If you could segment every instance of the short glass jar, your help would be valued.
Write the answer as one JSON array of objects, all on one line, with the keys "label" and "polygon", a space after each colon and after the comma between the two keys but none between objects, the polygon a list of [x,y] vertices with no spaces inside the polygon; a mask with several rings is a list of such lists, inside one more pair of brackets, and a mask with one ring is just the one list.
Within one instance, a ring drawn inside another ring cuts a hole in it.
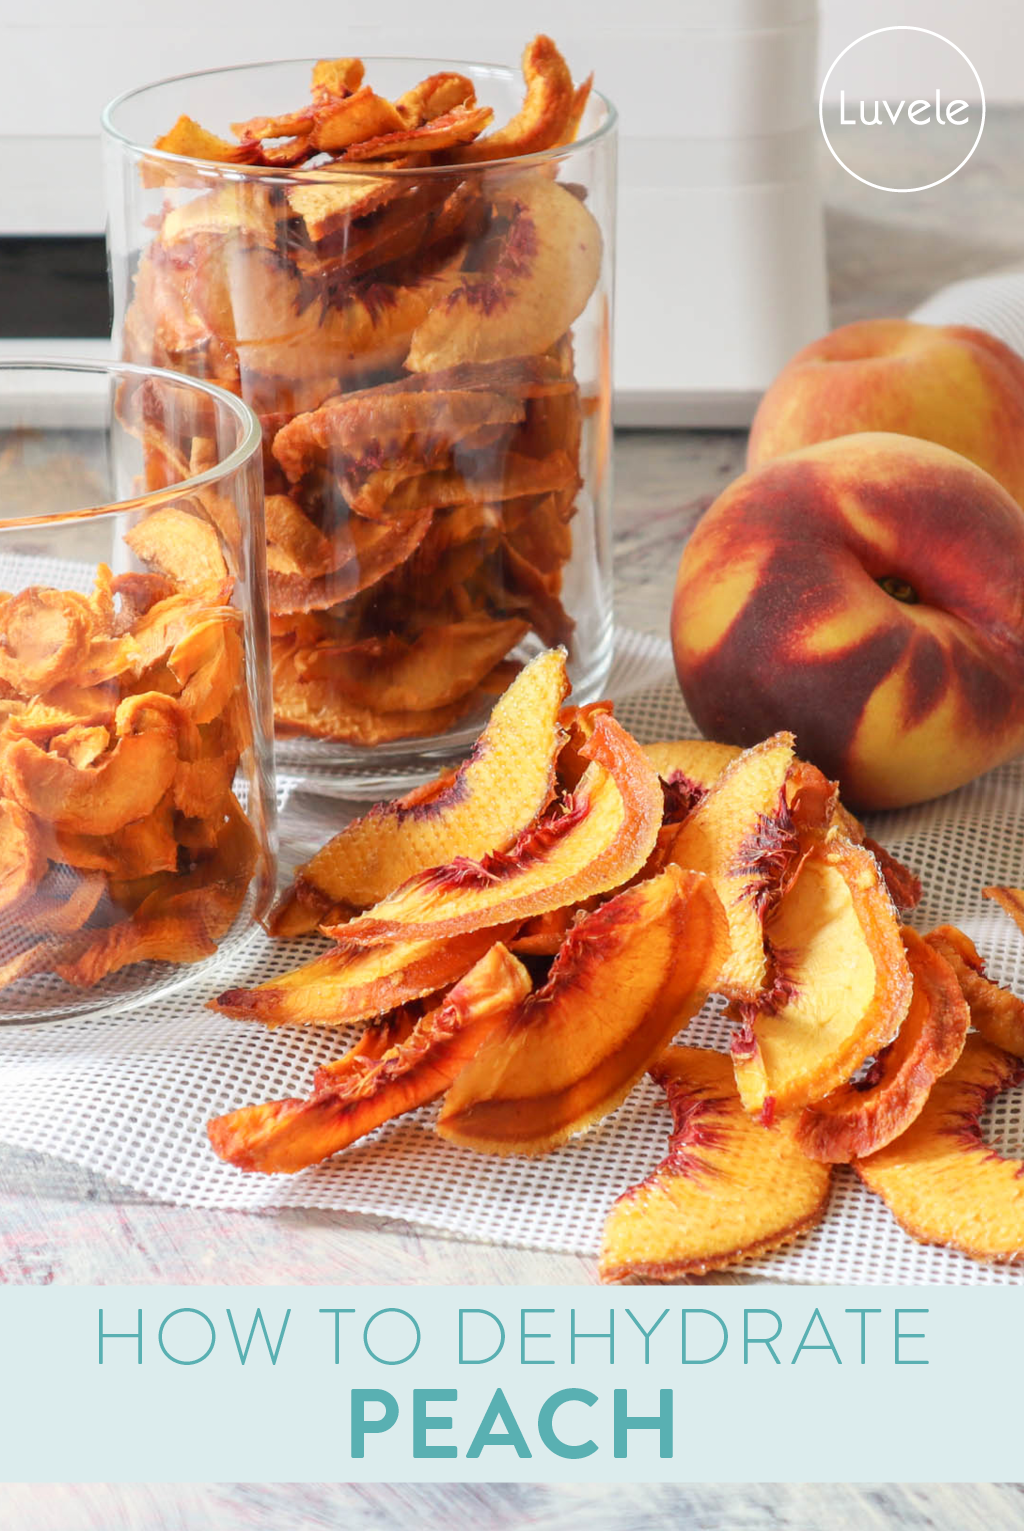
[{"label": "short glass jar", "polygon": [[132,365],[11,361],[0,368],[0,1021],[37,1020],[126,1007],[162,995],[244,939],[268,908],[274,887],[275,822],[259,423],[242,401],[207,384]]},{"label": "short glass jar", "polygon": [[[516,158],[462,162],[459,149],[429,164],[423,154],[278,165],[217,162],[149,147],[183,114],[220,135],[238,123],[276,112],[284,161],[301,154],[313,59],[204,72],[133,90],[104,112],[115,333],[127,358],[211,379],[247,400],[263,424],[274,698],[279,758],[290,765],[341,766],[354,791],[401,780],[470,744],[516,667],[542,647],[564,644],[575,702],[594,700],[605,690],[612,649],[610,534],[611,309],[615,190],[615,112],[595,91],[583,99],[574,142]],[[420,78],[466,81],[500,124],[520,111],[523,83],[507,68],[431,60],[372,58],[362,62],[376,100],[397,100]]]}]

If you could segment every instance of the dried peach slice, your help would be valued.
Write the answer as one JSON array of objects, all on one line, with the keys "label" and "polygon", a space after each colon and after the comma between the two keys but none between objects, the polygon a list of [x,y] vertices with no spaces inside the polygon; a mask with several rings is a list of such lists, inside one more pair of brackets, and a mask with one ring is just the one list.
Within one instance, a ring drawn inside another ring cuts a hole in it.
[{"label": "dried peach slice", "polygon": [[106,888],[106,879],[97,873],[89,873],[76,879],[70,892],[62,897],[54,888],[66,877],[66,873],[53,873],[39,886],[23,910],[19,912],[18,930],[34,934],[57,935],[70,934],[79,930],[96,910]]},{"label": "dried peach slice", "polygon": [[344,696],[332,680],[304,673],[301,660],[302,652],[289,644],[279,647],[281,640],[272,640],[272,669],[276,732],[281,735],[296,733],[370,746],[405,738],[428,737],[445,733],[478,704],[479,698],[472,692],[444,706],[424,710],[385,712],[359,705]]},{"label": "dried peach slice", "polygon": [[346,97],[324,97],[314,108],[314,125],[310,136],[312,146],[319,151],[338,152],[364,140],[402,131],[405,125],[391,102],[375,94],[370,87],[363,85]]},{"label": "dried peach slice", "polygon": [[408,1039],[419,1020],[426,1013],[424,1005],[410,1002],[370,1022],[357,1041],[342,1057],[319,1067],[314,1074],[313,1089],[316,1091],[342,1078],[350,1080],[365,1073],[368,1065],[378,1062],[387,1053]]},{"label": "dried peach slice", "polygon": [[460,106],[471,106],[475,104],[475,89],[472,81],[466,76],[455,72],[445,71],[430,75],[393,102],[395,109],[407,127],[417,127]]},{"label": "dried peach slice", "polygon": [[539,152],[564,142],[575,133],[576,123],[585,103],[577,102],[570,71],[559,51],[550,37],[540,34],[527,45],[522,58],[522,67],[527,89],[523,107],[508,123],[485,139],[460,151],[458,157],[461,162],[478,162]]},{"label": "dried peach slice", "polygon": [[72,674],[92,634],[93,626],[92,614],[86,600],[73,592],[34,586],[29,586],[4,600],[0,606],[0,678],[23,696],[30,697],[54,687]]},{"label": "dried peach slice", "polygon": [[1009,990],[986,977],[984,962],[970,938],[956,927],[945,925],[935,928],[925,938],[953,969],[970,1010],[972,1024],[990,1043],[1024,1059],[1024,1002]]},{"label": "dried peach slice", "polygon": [[493,121],[493,110],[488,107],[458,105],[414,128],[404,124],[397,130],[353,144],[346,152],[345,162],[384,159],[397,154],[433,152],[471,143]]},{"label": "dried peach slice", "polygon": [[173,804],[176,811],[191,819],[210,819],[224,804],[230,792],[239,756],[226,736],[220,719],[200,727],[190,723],[182,732],[179,748],[179,760],[171,790]]},{"label": "dried peach slice", "polygon": [[920,1113],[936,1080],[949,1071],[960,1056],[970,1024],[970,1013],[955,974],[944,958],[917,933],[905,927],[902,934],[914,985],[910,1006],[896,1039],[882,1052],[864,1080],[844,1085],[823,1100],[804,1109],[797,1124],[797,1141],[808,1156],[825,1162],[844,1163],[879,1150],[901,1134]]},{"label": "dried peach slice", "polygon": [[397,484],[392,477],[393,470],[377,470],[360,482],[346,475],[344,482],[348,502],[359,514],[373,516],[407,513],[425,508],[438,509],[468,503],[492,505],[526,496],[537,496],[579,485],[579,478],[566,452],[554,452],[544,459],[535,459],[510,451],[502,455],[500,472],[476,474],[463,457],[458,468],[451,466],[404,475]]},{"label": "dried peach slice", "polygon": [[501,185],[494,198],[495,210],[507,225],[489,271],[458,274],[415,330],[405,365],[412,372],[425,372],[468,362],[482,362],[546,352],[562,337],[587,304],[599,276],[602,254],[600,229],[589,210],[563,186],[540,175],[527,173]]},{"label": "dried peach slice", "polygon": [[215,529],[206,521],[174,506],[152,512],[125,534],[125,541],[140,560],[158,573],[170,579],[181,592],[217,603],[221,602],[230,589],[231,581]]},{"label": "dried peach slice", "polygon": [[371,177],[364,174],[342,174],[289,189],[287,196],[292,209],[303,221],[310,238],[317,244],[342,230],[348,230],[351,220],[365,216],[400,195],[403,189],[396,178]]},{"label": "dried peach slice", "polygon": [[322,99],[332,96],[344,97],[353,93],[362,85],[365,71],[363,63],[359,58],[351,57],[317,60],[311,75],[311,89],[314,99]]},{"label": "dried peach slice", "polygon": [[305,1100],[292,1099],[248,1107],[213,1120],[208,1128],[211,1143],[218,1156],[246,1170],[291,1173],[329,1157],[387,1121],[436,1098],[458,1074],[492,1030],[519,1004],[531,987],[526,969],[498,942],[450,991],[441,1005],[421,1019],[407,1039],[386,1053],[370,1069],[349,1072],[331,1080]]},{"label": "dried peach slice", "polygon": [[684,778],[705,794],[726,768],[743,753],[741,747],[722,744],[702,739],[681,739],[670,741],[660,741],[644,746],[645,754],[664,781]]},{"label": "dried peach slice", "polygon": [[290,495],[267,495],[265,507],[265,518],[268,543],[285,555],[291,570],[298,573],[322,573],[332,566],[332,544]]},{"label": "dried peach slice", "polygon": [[813,847],[804,858],[797,874],[766,921],[765,934],[772,957],[772,984],[758,1003],[739,1007],[746,1029],[733,1040],[733,1058],[739,1091],[746,1110],[770,1117],[774,1112],[787,1113],[824,1098],[852,1077],[861,1065],[894,1038],[907,1012],[911,997],[911,974],[897,919],[876,861],[864,848],[839,839]]},{"label": "dried peach slice", "polygon": [[228,990],[209,1003],[209,1008],[239,1019],[254,1019],[268,1026],[341,1026],[365,1021],[458,982],[495,942],[516,929],[513,925],[468,934],[446,941],[397,942],[387,946],[331,950],[287,974],[279,975],[254,988]]},{"label": "dried peach slice", "polygon": [[84,871],[106,873],[112,880],[132,880],[157,873],[178,871],[178,846],[171,795],[169,791],[150,812],[113,833],[97,835],[71,832],[48,825],[44,831],[46,850],[51,860]]},{"label": "dried peach slice", "polygon": [[353,516],[335,535],[334,554],[338,567],[324,574],[312,576],[269,570],[268,581],[272,612],[299,614],[323,610],[350,599],[374,585],[410,559],[424,540],[431,526],[432,512],[427,510],[376,522]]},{"label": "dried peach slice", "polygon": [[488,390],[449,390],[445,392],[391,392],[373,389],[359,391],[331,401],[314,412],[298,415],[275,435],[273,454],[293,483],[324,461],[349,471],[360,464],[377,467],[395,457],[419,464],[423,461],[425,440],[445,450],[482,426],[517,423],[523,417],[523,405],[514,398]]},{"label": "dried peach slice", "polygon": [[389,643],[372,640],[363,648],[327,650],[332,680],[342,693],[361,705],[386,711],[421,710],[446,705],[477,686],[495,665],[528,634],[528,624],[514,618],[503,621],[486,618],[473,618],[459,622],[433,625],[410,643],[399,640]]},{"label": "dried peach slice", "polygon": [[1024,890],[1005,886],[989,886],[982,889],[983,896],[996,902],[1014,921],[1020,930],[1024,933]]},{"label": "dried peach slice", "polygon": [[749,1120],[738,1097],[727,1056],[691,1047],[667,1048],[650,1072],[665,1091],[674,1121],[667,1156],[650,1176],[618,1197],[605,1222],[599,1270],[602,1282],[638,1279],[665,1281],[707,1273],[778,1248],[822,1220],[828,1201],[831,1168],[808,1159],[796,1144],[792,1119],[780,1119],[767,1129]]},{"label": "dried peach slice", "polygon": [[634,886],[577,919],[559,951],[546,983],[497,1027],[447,1091],[436,1129],[450,1140],[485,1153],[545,1154],[616,1108],[660,1050],[702,1007],[728,949],[728,926],[709,878],[670,867],[664,873]]},{"label": "dried peach slice", "polygon": [[22,806],[57,829],[93,835],[108,835],[151,812],[171,785],[178,765],[178,745],[185,718],[178,702],[158,692],[129,697],[119,705],[115,717],[116,745],[96,766],[79,770],[63,758],[43,750],[31,740],[18,739],[8,746],[3,760],[7,788]]},{"label": "dried peach slice", "polygon": [[7,911],[22,902],[37,886],[47,870],[47,859],[35,820],[17,803],[3,797],[0,801],[0,910]]},{"label": "dried peach slice", "polygon": [[224,713],[241,682],[243,666],[241,614],[229,607],[212,610],[208,617],[198,620],[170,651],[166,664],[181,686],[180,699],[195,725],[206,725]]},{"label": "dried peach slice", "polygon": [[718,981],[721,992],[742,1001],[753,1001],[767,982],[767,960],[764,944],[764,922],[798,848],[785,797],[785,785],[793,759],[793,735],[781,732],[739,756],[720,773],[712,787],[683,820],[668,847],[668,859],[683,867],[710,875],[729,919],[732,949]]},{"label": "dried peach slice", "polygon": [[957,1065],[935,1083],[922,1112],[902,1135],[878,1152],[854,1161],[854,1168],[866,1186],[880,1195],[899,1224],[917,1241],[954,1249],[974,1259],[1016,1263],[1024,1258],[1024,1160],[1002,1156],[984,1140],[980,1126],[981,1113],[989,1100],[1021,1080],[1021,1062],[978,1035],[969,1035]]},{"label": "dried peach slice", "polygon": [[662,796],[659,781],[634,740],[610,715],[600,715],[582,753],[591,762],[575,793],[526,828],[511,848],[476,860],[465,856],[412,877],[392,895],[336,933],[346,942],[378,943],[394,939],[452,935],[512,920],[521,920],[616,888],[639,872],[653,848],[661,820]]},{"label": "dried peach slice", "polygon": [[350,910],[368,909],[415,875],[461,854],[478,858],[490,852],[506,849],[549,803],[553,792],[555,763],[564,735],[558,725],[558,711],[569,689],[564,652],[553,650],[537,655],[500,698],[469,759],[426,799],[421,790],[391,803],[379,805],[337,834],[309,861],[297,868],[293,885],[282,897],[271,916],[271,933],[279,935],[301,934]]},{"label": "dried peach slice", "polygon": [[71,938],[68,951],[55,954],[49,965],[66,982],[80,988],[93,987],[104,978],[127,966],[143,962],[154,961],[183,965],[198,962],[214,954],[217,944],[209,935],[201,910],[191,913],[156,915],[139,920],[132,917],[90,934],[82,950],[76,949],[83,937]]}]

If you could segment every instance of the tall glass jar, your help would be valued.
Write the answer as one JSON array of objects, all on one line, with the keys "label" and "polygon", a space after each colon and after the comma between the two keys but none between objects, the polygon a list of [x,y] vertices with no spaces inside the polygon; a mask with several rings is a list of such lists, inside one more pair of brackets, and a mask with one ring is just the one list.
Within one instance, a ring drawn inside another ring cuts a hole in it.
[{"label": "tall glass jar", "polygon": [[[214,380],[249,402],[263,426],[274,697],[279,759],[323,768],[341,764],[352,790],[372,790],[467,746],[520,664],[544,646],[565,645],[574,701],[594,700],[606,686],[612,642],[609,510],[610,354],[615,182],[615,111],[597,92],[588,96],[573,143],[515,158],[467,160],[456,150],[429,164],[422,153],[381,159],[315,157],[300,165],[246,164],[245,133],[234,159],[218,162],[150,147],[182,114],[219,134],[271,112],[283,160],[301,154],[314,60],[301,60],[201,73],[134,90],[104,112],[115,328],[126,357]],[[500,123],[520,111],[523,85],[510,69],[441,61],[375,58],[362,61],[375,101],[399,100],[419,78],[464,80]]]},{"label": "tall glass jar", "polygon": [[0,1022],[63,1017],[137,1004],[166,992],[245,938],[267,910],[274,886],[275,819],[259,423],[242,401],[212,386],[141,366],[11,361],[0,368]]}]

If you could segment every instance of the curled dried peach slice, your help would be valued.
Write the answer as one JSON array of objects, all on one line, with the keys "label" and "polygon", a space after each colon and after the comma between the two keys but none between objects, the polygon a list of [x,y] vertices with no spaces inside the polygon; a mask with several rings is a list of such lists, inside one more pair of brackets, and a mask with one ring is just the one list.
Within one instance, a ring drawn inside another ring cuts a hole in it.
[{"label": "curled dried peach slice", "polygon": [[328,96],[317,103],[314,109],[314,125],[310,136],[312,146],[319,151],[335,153],[367,139],[403,131],[404,124],[393,104],[364,85],[344,98]]},{"label": "curled dried peach slice", "polygon": [[984,962],[970,938],[962,931],[952,925],[941,925],[928,934],[926,939],[953,969],[970,1011],[972,1024],[990,1043],[1024,1059],[1024,1002],[1007,988],[1000,986],[986,976]]},{"label": "curled dried peach slice", "polygon": [[317,60],[311,75],[311,89],[314,99],[321,99],[332,96],[344,97],[359,89],[363,81],[365,70],[361,59],[354,57],[340,57],[342,58]]},{"label": "curled dried peach slice", "polygon": [[489,852],[506,849],[549,803],[553,792],[555,763],[564,735],[558,724],[558,712],[569,689],[564,651],[548,650],[531,661],[499,699],[468,760],[427,796],[422,789],[390,803],[377,806],[333,837],[312,859],[296,869],[295,879],[271,915],[271,933],[280,936],[303,933],[352,911],[372,907],[416,874],[461,854],[478,858]]},{"label": "curled dried peach slice", "polygon": [[31,586],[4,600],[0,608],[0,678],[22,695],[30,697],[54,687],[73,673],[93,632],[92,613],[86,600],[74,592]]},{"label": "curled dried peach slice", "polygon": [[659,781],[632,737],[610,715],[600,715],[582,752],[590,762],[577,791],[524,830],[510,849],[475,860],[464,856],[413,877],[389,897],[336,933],[345,941],[375,943],[401,938],[452,935],[508,921],[523,920],[618,887],[641,869],[653,848],[661,820],[662,796]]},{"label": "curled dried peach slice", "polygon": [[0,910],[7,911],[19,904],[36,888],[47,870],[47,860],[39,832],[34,820],[19,804],[5,798],[0,800]]},{"label": "curled dried peach slice", "polygon": [[913,981],[912,1001],[895,1040],[885,1048],[864,1080],[844,1085],[827,1097],[803,1110],[797,1126],[797,1141],[808,1156],[825,1162],[844,1163],[879,1150],[901,1134],[922,1110],[935,1081],[952,1068],[962,1050],[970,1023],[970,1013],[953,970],[941,955],[914,931],[905,928],[902,934]]},{"label": "curled dried peach slice", "polygon": [[433,152],[471,143],[493,121],[493,110],[488,107],[457,105],[447,111],[415,127],[403,125],[400,129],[360,141],[349,148],[345,156],[346,162],[385,159],[397,154]]},{"label": "curled dried peach slice", "polygon": [[359,704],[385,711],[421,710],[446,705],[480,684],[485,676],[529,632],[526,624],[514,618],[503,621],[483,617],[430,627],[411,642],[370,640],[365,646],[327,650],[331,679],[341,692]]},{"label": "curled dried peach slice", "polygon": [[365,1021],[447,987],[462,977],[496,941],[513,932],[514,925],[472,933],[447,941],[396,942],[386,946],[332,950],[290,972],[277,976],[252,989],[231,989],[211,1001],[208,1007],[238,1019],[253,1019],[269,1026],[340,1026]]},{"label": "curled dried peach slice", "polygon": [[180,700],[195,725],[206,725],[218,718],[227,708],[241,681],[243,660],[240,613],[229,608],[221,608],[195,623],[171,650],[166,663],[181,687]]},{"label": "curled dried peach slice", "polygon": [[755,1005],[738,1007],[747,1026],[733,1041],[733,1062],[744,1108],[770,1118],[774,1112],[787,1113],[824,1098],[852,1077],[864,1062],[894,1038],[907,1012],[911,999],[912,977],[896,917],[877,863],[864,848],[840,839],[813,847],[766,922],[765,932],[772,959],[771,986]]},{"label": "curled dried peach slice", "polygon": [[178,763],[178,744],[185,718],[178,701],[156,692],[126,698],[118,707],[115,718],[116,744],[96,765],[80,770],[56,754],[49,753],[28,739],[16,739],[6,748],[4,770],[8,789],[22,806],[59,830],[95,835],[108,835],[151,812],[172,783]]},{"label": "curled dried peach slice", "polygon": [[562,337],[587,304],[600,274],[602,251],[600,228],[587,208],[559,183],[529,172],[501,185],[494,198],[496,212],[506,225],[489,271],[458,274],[415,330],[405,365],[412,372],[424,372],[468,362],[485,362],[513,356],[546,352]]},{"label": "curled dried peach slice", "polygon": [[186,965],[201,961],[215,953],[216,943],[209,934],[201,908],[188,913],[155,915],[141,919],[132,917],[90,934],[82,951],[76,948],[83,937],[70,938],[68,951],[55,955],[49,965],[66,982],[80,988],[93,987],[104,978],[128,966],[149,961]]},{"label": "curled dried peach slice", "polygon": [[767,982],[767,961],[764,944],[764,920],[799,849],[785,798],[785,785],[793,759],[793,735],[782,732],[747,751],[726,766],[692,812],[688,813],[668,845],[667,858],[680,866],[710,875],[730,923],[731,951],[719,979],[720,991],[741,1001],[753,1001]]},{"label": "curled dried peach slice", "polygon": [[268,580],[272,611],[276,613],[304,613],[325,609],[347,600],[375,584],[412,557],[430,530],[433,514],[429,509],[404,516],[394,516],[383,522],[374,522],[355,516],[335,534],[333,554],[338,566],[323,575],[296,574],[269,569]]},{"label": "curled dried peach slice", "polygon": [[728,948],[728,929],[720,903],[708,878],[671,867],[579,917],[561,947],[546,983],[496,1028],[447,1092],[437,1123],[439,1133],[450,1140],[486,1153],[545,1154],[616,1108],[660,1050],[702,1008]]},{"label": "curled dried peach slice", "polygon": [[111,725],[120,696],[119,687],[110,682],[91,688],[82,687],[66,680],[45,693],[35,696],[23,709],[11,714],[5,721],[5,738],[25,737],[44,743],[55,734],[77,725]]},{"label": "curled dried peach slice", "polygon": [[674,1121],[667,1156],[652,1174],[618,1198],[606,1218],[599,1267],[602,1282],[636,1279],[667,1281],[717,1270],[780,1247],[820,1221],[827,1206],[831,1169],[807,1158],[796,1144],[792,1120],[780,1119],[767,1129],[751,1121],[742,1109],[727,1056],[690,1047],[667,1048],[650,1073],[665,1091]]},{"label": "curled dried peach slice", "polygon": [[1024,933],[1024,890],[1005,886],[989,886],[982,889],[983,896],[996,902],[1014,921],[1020,930]]},{"label": "curled dried peach slice", "polygon": [[140,560],[158,573],[170,579],[180,591],[219,603],[230,590],[231,581],[215,529],[204,520],[174,506],[152,512],[125,534],[125,541]]},{"label": "curled dried peach slice", "polygon": [[150,812],[113,833],[97,835],[73,832],[49,826],[44,831],[44,840],[50,860],[85,871],[103,872],[115,880],[131,880],[162,872],[176,872],[178,864],[178,847],[171,794],[169,790]]},{"label": "curled dried peach slice", "polygon": [[522,67],[527,89],[522,109],[508,123],[482,141],[462,150],[457,157],[463,162],[478,162],[539,152],[564,142],[574,135],[585,101],[577,102],[570,71],[558,49],[550,37],[540,34],[526,46],[522,60]]},{"label": "curled dried peach slice", "polygon": [[531,986],[528,973],[499,942],[451,989],[442,1004],[419,1020],[409,1036],[366,1069],[351,1070],[332,1078],[305,1100],[293,1099],[248,1107],[213,1120],[208,1128],[211,1145],[220,1157],[246,1170],[291,1173],[325,1159],[395,1117],[437,1098],[472,1057],[488,1034],[519,1004]]},{"label": "curled dried peach slice", "polygon": [[955,1249],[972,1258],[1004,1262],[1024,1260],[1024,1160],[1004,1156],[992,1148],[981,1135],[980,1116],[989,1100],[1021,1080],[1021,1062],[978,1035],[969,1035],[957,1065],[936,1082],[920,1115],[902,1135],[878,1152],[854,1161],[854,1168],[867,1187],[879,1194],[900,1225],[917,1241]]},{"label": "curled dried peach slice", "polygon": [[472,81],[466,76],[455,72],[445,71],[430,75],[393,102],[395,108],[407,127],[417,127],[460,106],[475,105],[475,89]]}]

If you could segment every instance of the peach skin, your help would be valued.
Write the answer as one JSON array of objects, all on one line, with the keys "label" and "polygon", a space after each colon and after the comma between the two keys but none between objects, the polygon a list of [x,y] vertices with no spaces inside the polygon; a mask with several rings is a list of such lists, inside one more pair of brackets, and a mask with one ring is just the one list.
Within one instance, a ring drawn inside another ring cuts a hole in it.
[{"label": "peach skin", "polygon": [[875,431],[894,432],[936,442],[960,453],[995,477],[1019,504],[1024,504],[1024,358],[993,336],[965,326],[935,326],[892,318],[865,320],[845,325],[804,348],[786,365],[764,395],[753,422],[748,447],[748,470],[817,442],[849,434]]},{"label": "peach skin", "polygon": [[780,730],[792,730],[799,753],[841,783],[844,799],[861,808],[895,807],[935,797],[961,785],[1024,748],[1024,515],[996,481],[962,456],[934,444],[894,434],[863,433],[811,446],[741,476],[720,495],[698,524],[680,562],[671,621],[676,672],[691,712],[706,736],[746,747]]}]

